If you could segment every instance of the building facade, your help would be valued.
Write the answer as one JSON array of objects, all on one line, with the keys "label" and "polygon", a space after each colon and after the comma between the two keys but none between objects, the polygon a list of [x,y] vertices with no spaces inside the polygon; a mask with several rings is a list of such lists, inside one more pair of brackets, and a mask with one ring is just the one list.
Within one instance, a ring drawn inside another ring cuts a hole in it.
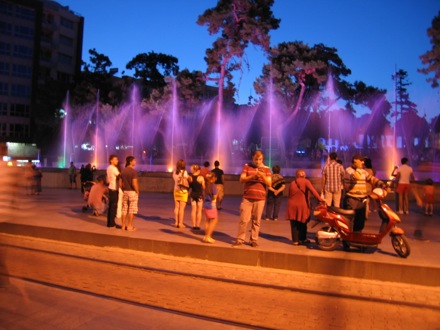
[{"label": "building facade", "polygon": [[8,143],[33,143],[33,126],[35,106],[41,102],[40,90],[44,90],[44,85],[52,82],[73,83],[80,73],[84,22],[84,18],[76,14],[68,8],[53,1],[43,0],[0,0],[0,142],[2,146],[1,151],[3,156]]}]

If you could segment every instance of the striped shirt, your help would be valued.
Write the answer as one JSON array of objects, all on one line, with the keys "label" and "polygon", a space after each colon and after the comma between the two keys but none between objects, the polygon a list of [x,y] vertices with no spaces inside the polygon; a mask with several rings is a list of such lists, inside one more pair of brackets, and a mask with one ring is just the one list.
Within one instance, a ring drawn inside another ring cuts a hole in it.
[{"label": "striped shirt", "polygon": [[339,192],[343,188],[343,184],[342,179],[345,172],[343,166],[337,162],[332,159],[324,168],[322,174],[325,179],[325,185],[324,190],[332,193]]},{"label": "striped shirt", "polygon": [[370,174],[364,169],[355,169],[351,166],[346,169],[346,172],[349,178],[349,187],[346,194],[353,197],[364,198],[368,196],[367,187],[367,181],[370,182],[374,177]]},{"label": "striped shirt", "polygon": [[[243,198],[251,200],[266,200],[266,184],[262,178],[260,178],[247,181],[244,185],[244,191]],[[242,175],[244,174],[248,176],[256,175],[258,171],[264,171],[267,177],[271,177],[271,169],[267,166],[263,165],[258,168],[245,164],[245,165],[242,171]]]}]

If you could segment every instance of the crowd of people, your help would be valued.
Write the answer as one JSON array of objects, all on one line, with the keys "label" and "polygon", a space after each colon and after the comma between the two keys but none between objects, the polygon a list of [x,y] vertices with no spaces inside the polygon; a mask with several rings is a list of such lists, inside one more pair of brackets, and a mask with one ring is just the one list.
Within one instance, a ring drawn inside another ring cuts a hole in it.
[{"label": "crowd of people", "polygon": [[[285,210],[286,218],[290,223],[292,245],[306,245],[310,243],[307,237],[307,224],[311,216],[311,197],[321,203],[354,211],[353,231],[362,232],[369,213],[377,211],[377,206],[367,197],[374,187],[389,188],[388,184],[377,178],[371,159],[358,155],[353,156],[350,167],[345,168],[335,152],[331,152],[322,171],[321,191],[317,190],[306,176],[306,171],[302,169],[297,170],[294,179],[288,184],[287,204]],[[202,166],[193,163],[187,172],[185,160],[179,159],[173,172],[174,226],[179,229],[187,228],[184,223],[186,205],[191,204],[191,223],[193,231],[200,231],[203,218],[205,218],[203,243],[215,243],[213,235],[219,219],[218,215],[224,198],[224,172],[220,167],[220,163],[217,159],[211,171],[208,160]],[[285,189],[287,185],[278,165],[269,168],[264,162],[264,156],[262,150],[257,150],[253,153],[251,162],[243,166],[239,180],[243,185],[243,193],[239,211],[239,220],[236,239],[231,246],[238,247],[248,242],[251,247],[258,247],[258,242],[261,220],[278,221]],[[88,195],[88,206],[93,209],[93,215],[107,215],[107,227],[130,231],[137,230],[133,224],[134,216],[138,211],[139,192],[138,173],[135,169],[136,159],[132,156],[127,156],[124,170],[119,167],[119,158],[115,155],[110,155],[106,174],[97,178],[97,183],[92,185]],[[400,168],[395,168],[394,173],[396,189],[396,205],[399,213],[408,214],[408,195],[411,181],[415,179],[407,158],[402,158]],[[425,215],[433,215],[434,190],[433,181],[429,179],[424,187],[425,197]],[[88,164],[81,169],[81,183],[93,181],[93,168]],[[72,189],[75,185],[76,170],[72,163],[69,169],[69,180]],[[116,219],[120,219],[121,226],[116,224]]]}]

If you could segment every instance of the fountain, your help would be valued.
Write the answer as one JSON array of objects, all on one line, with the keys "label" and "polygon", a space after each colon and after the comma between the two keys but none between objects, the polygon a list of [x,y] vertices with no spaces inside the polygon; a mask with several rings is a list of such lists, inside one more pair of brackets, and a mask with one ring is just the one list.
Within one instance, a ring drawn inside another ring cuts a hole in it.
[{"label": "fountain", "polygon": [[[67,114],[63,120],[63,163],[65,168],[69,161],[74,161],[77,165],[89,163],[101,169],[106,168],[109,154],[116,154],[121,159],[133,154],[138,160],[137,169],[143,171],[171,172],[179,158],[185,159],[188,165],[195,163],[200,164],[207,160],[212,163],[218,158],[227,174],[239,174],[244,163],[249,161],[253,150],[262,149],[265,155],[265,163],[269,166],[280,165],[283,175],[291,176],[300,167],[308,168],[308,176],[320,177],[324,158],[316,156],[317,146],[306,139],[320,130],[327,137],[321,136],[316,143],[324,146],[329,150],[336,150],[347,167],[353,153],[363,153],[362,137],[370,125],[374,125],[372,113],[360,126],[354,125],[353,117],[338,104],[332,79],[328,79],[327,85],[307,111],[286,111],[273,92],[273,84],[269,82],[267,96],[257,105],[233,109],[223,108],[219,106],[216,98],[203,102],[199,108],[183,113],[179,110],[178,85],[173,79],[170,83],[170,92],[159,106],[152,108],[141,100],[139,88],[133,84],[130,99],[116,108],[100,103],[98,91],[95,104],[75,108],[69,104],[69,93],[64,106]],[[374,153],[373,161],[379,172],[379,177],[388,178],[394,164],[391,155],[394,151],[395,140],[391,131],[385,131],[381,142],[385,152],[390,154],[376,161]],[[380,109],[382,100],[378,100],[373,112]]]}]

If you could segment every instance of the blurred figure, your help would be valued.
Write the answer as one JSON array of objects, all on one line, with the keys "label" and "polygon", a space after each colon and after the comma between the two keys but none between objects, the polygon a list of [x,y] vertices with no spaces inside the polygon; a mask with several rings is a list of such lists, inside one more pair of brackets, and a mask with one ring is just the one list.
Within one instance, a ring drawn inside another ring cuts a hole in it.
[{"label": "blurred figure", "polygon": [[217,189],[217,210],[221,210],[222,208],[222,204],[224,197],[224,171],[218,167],[221,165],[217,159],[214,163],[214,167],[215,167],[211,172],[215,173],[216,178],[216,182],[215,182]]},{"label": "blurred figure", "polygon": [[32,165],[33,176],[32,193],[32,194],[36,195],[40,195],[42,191],[42,179],[43,175],[41,171],[38,169],[36,165]]},{"label": "blurred figure", "polygon": [[423,188],[424,195],[424,199],[425,215],[433,216],[433,213],[434,195],[434,191],[435,189],[433,180],[429,178],[425,182],[425,184]]},{"label": "blurred figure", "polygon": [[73,162],[70,162],[70,166],[68,170],[69,182],[70,186],[69,189],[77,189],[77,184],[76,180],[77,174],[77,170]]},{"label": "blurred figure", "polygon": [[287,208],[286,219],[290,221],[291,234],[293,245],[305,245],[311,243],[307,238],[307,223],[310,218],[310,193],[312,193],[316,199],[322,202],[324,201],[320,196],[311,183],[306,177],[306,173],[302,168],[296,171],[295,179],[290,183]]},{"label": "blurred figure", "polygon": [[25,167],[24,166],[25,181],[26,193],[30,195],[33,194],[34,184],[34,177],[33,164],[31,160],[28,160],[28,161]]},{"label": "blurred figure", "polygon": [[206,176],[204,203],[203,202],[205,213],[206,218],[205,231],[205,235],[202,242],[209,243],[215,243],[215,240],[211,237],[218,221],[218,212],[216,202],[217,194],[216,177],[215,173],[208,173]]},{"label": "blurred figure", "polygon": [[395,210],[398,211],[399,209],[399,195],[397,191],[398,182],[397,177],[398,166],[395,166],[391,174],[392,179],[391,182],[391,187],[394,191],[395,199]]},{"label": "blurred figure", "polygon": [[205,161],[203,165],[203,169],[202,167],[199,174],[203,176],[204,179],[206,177],[206,173],[207,175],[210,171],[209,168],[210,164],[209,161]]},{"label": "blurred figure", "polygon": [[398,213],[403,214],[409,214],[409,199],[410,185],[411,181],[415,181],[413,170],[408,164],[408,158],[404,157],[401,160],[401,167],[397,171],[396,180],[397,178],[398,183],[396,191],[398,192],[399,196],[399,209]]},{"label": "blurred figure", "polygon": [[203,199],[203,195],[205,187],[205,181],[204,177],[200,174],[200,165],[191,165],[191,181],[190,186],[191,192],[190,196],[191,202],[191,215],[192,225],[194,230],[200,230],[200,224],[202,219]]},{"label": "blurred figure", "polygon": [[105,176],[99,176],[97,179],[97,183],[91,186],[87,201],[88,206],[93,210],[93,215],[96,216],[104,215],[106,213],[108,205],[108,189],[105,183]]},{"label": "blurred figure", "polygon": [[178,228],[185,228],[184,222],[184,213],[185,207],[188,201],[189,176],[186,170],[185,171],[186,164],[184,160],[181,159],[177,161],[175,171],[173,172],[174,188],[174,193],[173,193],[175,205],[174,210],[175,223],[173,224]]},{"label": "blurred figure", "polygon": [[280,166],[276,165],[272,167],[272,185],[268,189],[266,205],[266,215],[265,220],[271,220],[276,221],[278,220],[279,212],[281,206],[281,202],[283,197],[283,192],[285,188],[285,183],[284,179],[280,174]]},{"label": "blurred figure", "polygon": [[250,221],[252,222],[250,244],[253,247],[258,247],[257,239],[258,241],[262,212],[263,214],[266,198],[266,188],[272,185],[271,171],[269,167],[263,164],[264,155],[261,150],[256,150],[253,155],[251,164],[245,164],[240,175],[240,183],[244,183],[244,189],[243,198],[240,207],[240,220],[237,238],[233,245],[233,247],[241,246],[245,241],[247,228]]}]

